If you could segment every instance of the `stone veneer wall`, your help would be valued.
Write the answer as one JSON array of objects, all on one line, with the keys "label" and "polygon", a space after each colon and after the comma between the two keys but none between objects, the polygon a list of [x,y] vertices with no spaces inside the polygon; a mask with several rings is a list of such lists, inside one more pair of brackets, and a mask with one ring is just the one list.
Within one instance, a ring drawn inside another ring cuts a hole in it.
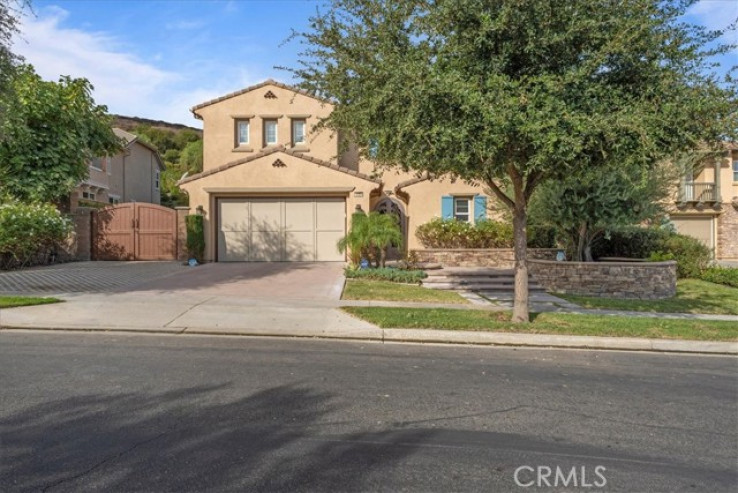
[{"label": "stone veneer wall", "polygon": [[[446,267],[484,267],[510,269],[514,267],[514,249],[423,249],[411,251],[417,255],[420,262],[429,263],[438,263]],[[558,249],[532,249],[528,248],[528,259],[554,260]]]},{"label": "stone veneer wall", "polygon": [[718,216],[717,237],[717,247],[716,258],[722,259],[738,260],[738,201],[731,203],[722,203],[722,213]]},{"label": "stone veneer wall", "polygon": [[549,292],[588,296],[627,299],[663,299],[673,297],[676,293],[676,261],[654,262],[564,262],[537,260],[530,260],[528,264],[531,273],[540,284]]}]

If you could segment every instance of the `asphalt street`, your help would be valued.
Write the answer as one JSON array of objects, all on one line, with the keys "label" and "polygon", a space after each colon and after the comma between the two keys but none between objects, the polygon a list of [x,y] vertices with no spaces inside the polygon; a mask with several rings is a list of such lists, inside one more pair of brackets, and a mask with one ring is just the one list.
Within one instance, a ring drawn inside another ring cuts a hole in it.
[{"label": "asphalt street", "polygon": [[729,357],[617,352],[428,346],[233,337],[13,332],[0,332],[0,491],[332,491],[670,491],[713,492],[738,490],[738,359]]}]

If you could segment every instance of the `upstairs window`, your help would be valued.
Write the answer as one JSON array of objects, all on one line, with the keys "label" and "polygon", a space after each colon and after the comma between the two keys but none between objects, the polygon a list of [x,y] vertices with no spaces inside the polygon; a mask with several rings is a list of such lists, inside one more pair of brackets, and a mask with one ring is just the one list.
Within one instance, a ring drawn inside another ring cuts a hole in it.
[{"label": "upstairs window", "polygon": [[160,186],[160,171],[158,170],[156,170],[155,175],[155,189],[158,190],[159,190]]},{"label": "upstairs window", "polygon": [[249,144],[250,124],[249,120],[236,120],[236,146],[245,146]]},{"label": "upstairs window", "polygon": [[303,119],[296,119],[292,121],[292,140],[293,146],[302,145],[306,144],[306,121]]},{"label": "upstairs window", "polygon": [[106,158],[104,157],[96,157],[91,161],[90,166],[93,169],[99,171],[103,171],[105,170]]},{"label": "upstairs window", "polygon": [[264,120],[264,144],[268,146],[269,145],[276,145],[278,137],[277,130],[277,120]]},{"label": "upstairs window", "polygon": [[738,182],[738,159],[733,159],[732,162],[733,176],[733,180],[734,182]]}]

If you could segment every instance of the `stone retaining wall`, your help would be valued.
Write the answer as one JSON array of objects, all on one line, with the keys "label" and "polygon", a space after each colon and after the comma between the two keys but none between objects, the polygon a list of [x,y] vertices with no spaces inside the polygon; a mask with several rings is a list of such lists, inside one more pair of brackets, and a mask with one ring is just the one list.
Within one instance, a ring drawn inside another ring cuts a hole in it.
[{"label": "stone retaining wall", "polygon": [[541,285],[549,292],[587,296],[627,299],[663,299],[673,297],[676,293],[676,261],[654,262],[563,262],[540,260],[530,260],[528,263],[530,272]]},{"label": "stone retaining wall", "polygon": [[[509,269],[514,268],[514,249],[423,249],[413,251],[417,256],[420,262],[429,263],[438,263],[446,267],[483,267]],[[556,256],[557,249],[532,249],[528,248],[528,259],[554,260]]]},{"label": "stone retaining wall", "polygon": [[738,199],[735,202],[722,204],[722,213],[718,216],[717,239],[717,258],[721,259],[738,260]]}]

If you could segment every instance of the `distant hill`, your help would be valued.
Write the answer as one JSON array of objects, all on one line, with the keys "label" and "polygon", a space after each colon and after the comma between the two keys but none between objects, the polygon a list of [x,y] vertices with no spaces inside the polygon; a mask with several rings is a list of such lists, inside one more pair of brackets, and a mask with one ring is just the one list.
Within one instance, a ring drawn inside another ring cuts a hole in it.
[{"label": "distant hill", "polygon": [[130,132],[138,125],[147,125],[153,128],[163,129],[176,131],[188,129],[197,132],[202,138],[202,130],[200,129],[181,124],[172,123],[159,120],[153,120],[144,118],[119,115],[111,115],[114,120],[114,126]]}]

